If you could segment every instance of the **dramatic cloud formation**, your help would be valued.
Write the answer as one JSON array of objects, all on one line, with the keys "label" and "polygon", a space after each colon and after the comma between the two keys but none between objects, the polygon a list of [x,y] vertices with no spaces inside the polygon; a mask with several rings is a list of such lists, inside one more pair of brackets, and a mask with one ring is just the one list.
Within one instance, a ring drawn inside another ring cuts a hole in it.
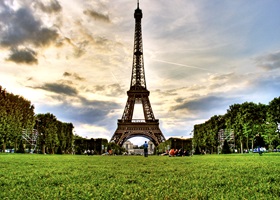
[{"label": "dramatic cloud formation", "polygon": [[[202,1],[178,0],[174,1],[159,0],[155,1],[140,1],[140,7],[143,12],[142,26],[145,72],[150,101],[155,115],[160,121],[160,127],[165,136],[184,136],[189,137],[194,125],[203,122],[213,115],[224,114],[230,105],[247,101],[266,104],[280,94],[280,2],[276,0],[255,0],[254,3],[242,0],[224,0]],[[34,104],[36,113],[52,112],[60,120],[74,123],[75,133],[85,137],[103,137],[110,139],[117,127],[117,119],[121,118],[127,98],[126,92],[130,86],[133,52],[135,19],[133,15],[138,3],[130,0],[114,1],[104,0],[100,1],[26,0],[0,0],[0,85],[8,91],[24,96]],[[141,108],[134,111],[141,112]]]},{"label": "dramatic cloud formation", "polygon": [[[1,17],[0,25],[1,29],[0,30],[0,46],[12,49],[11,54],[8,60],[18,63],[35,64],[39,63],[36,57],[37,53],[35,49],[39,47],[44,47],[48,46],[52,43],[55,43],[59,36],[57,30],[46,26],[41,19],[37,17],[32,9],[32,4],[25,3],[25,1],[21,2],[23,6],[16,9],[15,6],[15,2],[11,1],[5,1],[0,4],[0,19]],[[56,1],[51,1],[50,6],[45,6],[40,2],[34,1],[35,5],[39,5],[41,9],[47,12],[54,11],[59,11],[59,3]],[[23,46],[26,49],[22,49]]]},{"label": "dramatic cloud formation", "polygon": [[29,43],[33,44],[36,46],[43,46],[48,45],[58,37],[57,31],[44,27],[40,20],[36,19],[29,8],[21,8],[15,11],[10,9],[10,11],[5,13],[1,13],[1,19],[5,19],[1,22],[1,26],[4,27],[1,32],[1,45],[5,46],[9,46],[26,45]]}]

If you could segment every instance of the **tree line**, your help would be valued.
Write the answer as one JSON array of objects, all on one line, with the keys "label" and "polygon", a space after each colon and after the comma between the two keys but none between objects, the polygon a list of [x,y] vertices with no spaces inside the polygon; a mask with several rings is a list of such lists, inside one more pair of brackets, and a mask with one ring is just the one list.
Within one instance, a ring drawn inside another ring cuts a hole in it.
[{"label": "tree line", "polygon": [[26,148],[30,149],[36,146],[38,151],[42,153],[71,153],[73,149],[74,139],[73,131],[74,127],[72,123],[67,123],[59,121],[52,113],[38,114],[35,115],[34,108],[30,101],[21,96],[12,94],[8,92],[0,86],[0,146],[2,146],[2,151],[5,152],[6,148],[12,149],[16,152],[24,153]]},{"label": "tree line", "polygon": [[224,143],[231,143],[232,150],[237,148],[239,152],[249,151],[249,149],[253,149],[259,146],[265,147],[271,150],[276,148],[280,149],[280,97],[274,99],[267,105],[259,103],[247,102],[240,104],[232,104],[224,115],[215,115],[205,122],[201,124],[196,124],[194,127],[194,132],[193,143],[197,153],[204,151],[212,153],[220,151],[224,145]]}]

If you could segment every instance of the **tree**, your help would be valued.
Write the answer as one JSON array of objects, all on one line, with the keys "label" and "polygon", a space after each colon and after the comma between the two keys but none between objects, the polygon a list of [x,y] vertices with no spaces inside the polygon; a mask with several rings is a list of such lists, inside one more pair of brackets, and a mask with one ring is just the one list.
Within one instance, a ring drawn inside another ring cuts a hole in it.
[{"label": "tree", "polygon": [[39,136],[39,142],[41,146],[43,154],[48,153],[54,154],[55,153],[55,149],[59,144],[57,133],[57,121],[56,117],[52,114],[51,113],[47,113],[45,114],[37,114],[36,117],[38,123],[37,125]]},{"label": "tree", "polygon": [[268,142],[274,145],[272,146],[276,146],[280,145],[280,97],[277,98],[275,98],[270,102],[269,102],[267,114],[268,114],[268,119],[266,123],[266,127],[267,129],[266,134],[271,135],[269,136],[264,138],[269,138],[269,140],[273,140]]},{"label": "tree", "polygon": [[234,145],[238,147],[242,153],[244,147],[248,149],[251,147],[253,150],[255,143],[256,135],[263,139],[262,145],[268,145],[270,149],[280,145],[280,97],[273,99],[268,105],[260,104],[262,103],[257,104],[252,102],[245,102],[241,104],[234,104],[230,106],[225,115],[217,116],[216,115],[212,117],[204,123],[200,124],[194,125],[194,131],[193,142],[194,146],[197,151],[211,149],[212,152],[219,143],[219,140],[223,141],[223,139],[217,137],[220,130],[230,130],[230,133],[234,133],[234,137],[230,136],[234,141]]},{"label": "tree", "polygon": [[65,136],[66,140],[65,147],[65,152],[69,153],[73,153],[74,137],[73,131],[74,127],[72,123],[64,123],[65,125]]},{"label": "tree", "polygon": [[243,134],[246,140],[246,148],[249,149],[249,142],[251,142],[252,146],[252,150],[253,148],[253,142],[255,135],[259,133],[262,129],[262,125],[264,124],[266,118],[266,114],[267,106],[263,104],[256,104],[252,102],[248,103],[249,102],[244,102],[246,103],[241,104],[240,111],[241,115],[240,120],[241,118],[241,124],[243,132]]},{"label": "tree", "polygon": [[226,125],[227,129],[232,129],[234,133],[235,139],[237,142],[239,139],[240,149],[241,147],[241,152],[243,152],[243,142],[242,127],[240,123],[240,121],[241,123],[239,110],[241,106],[240,104],[233,104],[235,105],[231,105],[227,111],[226,115],[225,113],[225,117]]},{"label": "tree", "polygon": [[280,122],[280,95],[278,98],[274,98],[271,102],[269,102],[268,112],[269,112],[273,121],[279,124]]},{"label": "tree", "polygon": [[2,143],[2,147],[3,151],[5,151],[7,143],[11,143],[15,144],[15,149],[17,146],[18,140],[21,140],[21,136],[23,129],[32,129],[34,122],[34,107],[31,102],[27,100],[20,96],[9,93],[2,89],[0,85],[0,139]]},{"label": "tree", "polygon": [[223,154],[227,154],[231,153],[230,148],[228,144],[227,140],[225,140],[222,148],[222,152]]},{"label": "tree", "polygon": [[262,130],[261,134],[263,138],[263,139],[268,146],[271,151],[279,144],[279,135],[277,129],[278,131],[278,126],[276,122],[273,119],[270,113],[268,111],[266,121],[263,125],[263,132]]},{"label": "tree", "polygon": [[121,147],[115,143],[108,143],[107,150],[110,151],[108,150],[113,150],[114,154],[120,155],[126,151],[126,149],[122,147]]},{"label": "tree", "polygon": [[45,113],[47,114],[37,114],[36,117],[36,124],[34,128],[38,130],[39,136],[39,143],[41,147],[42,153],[52,153],[50,154],[59,153],[59,154],[66,153],[72,153],[73,149],[74,140],[73,131],[74,127],[72,123],[68,123],[62,122],[56,119],[54,115],[50,113]]}]

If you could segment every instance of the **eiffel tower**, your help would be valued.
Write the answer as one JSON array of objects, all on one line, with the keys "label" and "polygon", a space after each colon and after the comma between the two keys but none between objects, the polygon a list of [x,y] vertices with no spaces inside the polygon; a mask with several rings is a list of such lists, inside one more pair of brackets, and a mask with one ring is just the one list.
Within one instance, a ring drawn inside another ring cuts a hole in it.
[{"label": "eiffel tower", "polygon": [[[142,11],[139,7],[139,0],[137,3],[137,8],[134,13],[135,23],[134,47],[133,58],[133,62],[131,80],[130,89],[127,93],[128,97],[124,111],[121,119],[118,120],[118,125],[117,129],[109,142],[114,142],[120,146],[122,146],[125,141],[133,137],[140,136],[144,137],[148,139],[153,142],[155,146],[158,146],[160,143],[165,141],[165,138],[161,131],[159,127],[159,120],[155,119],[149,99],[150,92],[147,90],[145,77],[143,57],[143,51],[142,36],[141,27]],[[134,108],[135,104],[142,104],[145,119],[132,119],[133,117]]]}]

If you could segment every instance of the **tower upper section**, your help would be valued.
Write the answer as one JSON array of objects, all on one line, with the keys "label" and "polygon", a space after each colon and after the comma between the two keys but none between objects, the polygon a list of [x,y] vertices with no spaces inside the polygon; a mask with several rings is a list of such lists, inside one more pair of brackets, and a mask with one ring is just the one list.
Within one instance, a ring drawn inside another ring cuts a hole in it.
[{"label": "tower upper section", "polygon": [[143,16],[142,11],[139,7],[139,2],[137,2],[137,8],[134,13],[135,23],[134,45],[133,58],[132,74],[131,79],[130,91],[141,90],[146,90],[146,84],[144,68],[143,53],[142,30],[141,32],[141,20]]},{"label": "tower upper section", "polygon": [[137,4],[137,9],[135,10],[134,17],[136,20],[140,20],[141,21],[143,14],[142,16],[142,11],[139,7],[139,1]]}]

